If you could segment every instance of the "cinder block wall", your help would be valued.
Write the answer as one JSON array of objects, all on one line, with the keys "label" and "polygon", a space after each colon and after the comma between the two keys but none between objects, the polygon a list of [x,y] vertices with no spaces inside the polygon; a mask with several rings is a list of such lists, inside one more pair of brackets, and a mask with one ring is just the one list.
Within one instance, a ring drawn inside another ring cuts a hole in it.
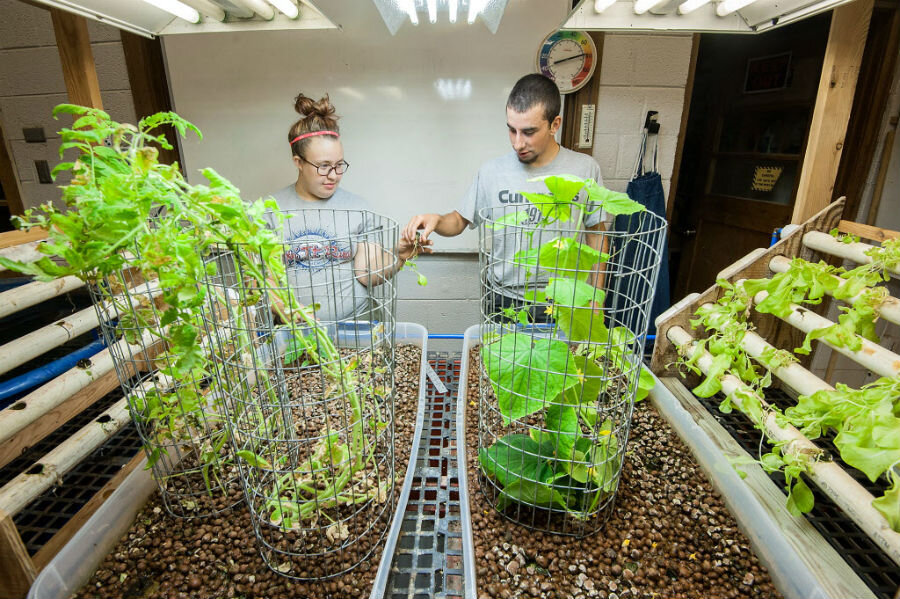
[{"label": "cinder block wall", "polygon": [[[55,184],[39,184],[35,161],[47,160],[51,168],[60,161],[58,129],[71,123],[71,119],[52,120],[51,113],[53,107],[68,100],[59,56],[49,11],[14,0],[0,0],[0,93],[0,119],[17,167],[25,208],[52,201],[58,201],[60,193]],[[92,20],[88,20],[89,33],[105,110],[116,120],[134,122],[135,114],[119,30]],[[28,143],[24,141],[23,128],[43,127],[47,141],[43,143]]]},{"label": "cinder block wall", "polygon": [[640,136],[647,111],[656,109],[661,126],[659,134],[659,167],[667,197],[672,173],[682,114],[692,46],[692,36],[683,34],[607,34],[604,39],[594,143],[594,156],[600,165],[606,187],[624,192],[630,179],[640,145]]}]

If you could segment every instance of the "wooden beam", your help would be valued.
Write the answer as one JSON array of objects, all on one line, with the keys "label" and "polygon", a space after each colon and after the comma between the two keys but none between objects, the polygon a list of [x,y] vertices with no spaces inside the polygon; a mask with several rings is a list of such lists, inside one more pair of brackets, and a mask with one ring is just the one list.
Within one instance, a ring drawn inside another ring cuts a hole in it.
[{"label": "wooden beam", "polygon": [[0,599],[20,599],[24,598],[37,575],[37,571],[27,551],[10,514],[0,509]]},{"label": "wooden beam", "polygon": [[687,80],[684,93],[682,113],[679,129],[674,160],[669,189],[666,199],[666,219],[671,225],[673,213],[681,163],[688,124],[698,56],[701,36],[698,32],[692,35],[692,47]]},{"label": "wooden beam", "polygon": [[[35,241],[40,241],[48,238],[48,231],[39,227],[35,227],[27,231],[17,230],[0,233],[0,249],[14,246]],[[4,183],[4,191],[6,188]]]},{"label": "wooden beam", "polygon": [[882,126],[895,72],[900,44],[900,5],[895,3],[890,7],[878,7],[874,8],[845,141],[846,152],[842,154],[835,184],[835,195],[844,195],[848,197],[845,212],[846,217],[859,221],[866,220],[858,212],[883,130]]},{"label": "wooden beam", "polygon": [[883,228],[845,220],[841,220],[837,227],[840,232],[855,235],[861,238],[879,242],[900,237],[900,232]]},{"label": "wooden beam", "polygon": [[561,145],[573,151],[593,155],[593,130],[591,133],[592,147],[578,148],[578,137],[582,115],[582,106],[587,105],[594,105],[595,111],[598,101],[603,50],[604,36],[603,32],[588,31],[587,34],[591,36],[597,49],[597,64],[593,75],[587,84],[579,90],[566,96],[562,122]]},{"label": "wooden beam", "polygon": [[64,77],[70,103],[101,109],[103,105],[85,17],[57,9],[50,9],[51,16]]},{"label": "wooden beam", "polygon": [[[170,91],[160,39],[149,39],[122,30],[121,37],[128,75],[137,118],[141,119],[159,112],[171,111]],[[159,128],[174,147],[171,151],[158,147],[160,161],[167,164],[177,162],[181,163],[174,127],[168,126]]]},{"label": "wooden beam", "polygon": [[41,548],[34,556],[33,561],[34,565],[38,571],[42,570],[59,552],[72,537],[123,482],[127,477],[145,458],[145,451],[139,450],[137,454],[127,463],[60,529]]},{"label": "wooden beam", "polygon": [[873,7],[873,0],[857,0],[834,9],[806,151],[800,176],[792,218],[792,223],[802,223],[826,207],[832,200],[834,186],[843,148]]}]

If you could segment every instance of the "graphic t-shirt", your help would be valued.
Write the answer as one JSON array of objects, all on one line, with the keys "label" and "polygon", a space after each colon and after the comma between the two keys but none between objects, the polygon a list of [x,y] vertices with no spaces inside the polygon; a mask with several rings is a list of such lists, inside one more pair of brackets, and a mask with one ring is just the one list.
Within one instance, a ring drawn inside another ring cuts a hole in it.
[{"label": "graphic t-shirt", "polygon": [[[529,216],[527,223],[537,223],[540,219],[540,212],[519,192],[548,193],[546,185],[541,181],[529,181],[529,179],[551,175],[571,175],[581,178],[590,178],[603,185],[599,164],[590,156],[560,147],[558,154],[552,162],[542,167],[534,167],[520,162],[515,152],[511,152],[484,164],[479,170],[458,211],[470,223],[469,228],[475,228],[483,222],[480,211],[485,208],[510,207],[505,211],[491,210],[495,217],[519,210],[527,211]],[[525,247],[529,242],[520,229],[509,228],[492,231],[489,247],[491,253],[492,273],[492,282],[501,288],[504,295],[521,297],[524,290],[546,279],[527,276],[524,269],[513,264],[514,255]],[[535,247],[560,235],[560,230],[571,230],[578,220],[573,220],[557,226],[550,225],[530,240],[530,245]],[[600,222],[608,224],[610,219],[604,211],[598,211],[584,216],[584,226],[593,226]],[[579,201],[586,201],[586,192],[581,191]],[[571,232],[561,234],[571,237]]]},{"label": "graphic t-shirt", "polygon": [[353,261],[360,238],[372,224],[364,211],[369,211],[370,207],[364,199],[340,188],[327,200],[308,201],[298,197],[293,184],[272,194],[280,209],[290,217],[283,223],[283,232],[288,280],[300,302],[306,305],[320,304],[315,316],[322,321],[334,321],[362,315],[368,309],[368,290],[357,279],[353,269]]}]

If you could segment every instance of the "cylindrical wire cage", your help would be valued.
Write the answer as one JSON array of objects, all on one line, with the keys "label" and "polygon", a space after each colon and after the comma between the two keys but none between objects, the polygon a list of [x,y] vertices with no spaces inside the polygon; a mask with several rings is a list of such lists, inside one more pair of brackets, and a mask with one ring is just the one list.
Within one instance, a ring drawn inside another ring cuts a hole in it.
[{"label": "cylindrical wire cage", "polygon": [[[173,374],[175,362],[181,357],[172,353],[168,341],[172,323],[165,320],[166,307],[163,297],[169,290],[161,286],[158,279],[148,279],[137,269],[126,265],[140,263],[139,249],[135,246],[124,251],[125,268],[88,285],[104,339],[108,347],[135,426],[141,440],[164,504],[169,513],[178,518],[206,517],[231,508],[242,500],[238,471],[232,456],[229,430],[221,396],[202,373],[179,378]],[[205,356],[214,346],[208,337],[197,338],[198,351]],[[201,326],[202,322],[198,314],[196,325]]]},{"label": "cylindrical wire cage", "polygon": [[283,270],[273,272],[262,258],[227,247],[217,248],[215,274],[207,279],[209,328],[220,343],[213,373],[226,397],[243,486],[260,552],[268,567],[281,575],[300,580],[317,580],[345,573],[363,562],[376,548],[389,527],[395,504],[394,425],[394,351],[396,294],[391,277],[397,266],[398,225],[389,219],[366,211],[328,210],[290,211],[284,225]]},{"label": "cylindrical wire cage", "polygon": [[583,537],[601,529],[611,513],[619,482],[635,397],[639,387],[644,344],[665,238],[666,221],[650,212],[633,213],[627,230],[585,233],[577,216],[566,223],[534,216],[553,212],[535,203],[531,219],[519,204],[481,210],[480,257],[482,304],[479,426],[480,488],[504,516],[533,529]]}]

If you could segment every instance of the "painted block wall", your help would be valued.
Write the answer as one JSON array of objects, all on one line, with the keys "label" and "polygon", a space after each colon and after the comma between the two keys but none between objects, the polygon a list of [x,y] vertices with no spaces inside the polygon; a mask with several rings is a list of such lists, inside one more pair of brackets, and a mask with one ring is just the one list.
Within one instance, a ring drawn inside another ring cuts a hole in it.
[{"label": "painted block wall", "polygon": [[[661,127],[658,137],[659,147],[658,164],[667,200],[681,120],[692,46],[692,36],[683,34],[608,34],[604,38],[594,142],[594,156],[600,165],[606,187],[623,193],[631,177],[640,146],[641,130],[648,110],[656,110]],[[652,164],[648,154],[647,169]]]},{"label": "painted block wall", "polygon": [[[57,47],[49,11],[14,0],[0,0],[0,86],[0,122],[9,142],[19,178],[25,208],[60,199],[56,184],[39,184],[35,160],[47,160],[51,168],[60,161],[58,150],[61,143],[56,131],[71,123],[71,119],[55,121],[51,116],[53,106],[68,101]],[[88,27],[104,108],[116,120],[134,123],[135,115],[119,30],[88,19]],[[43,127],[47,141],[43,143],[25,143],[22,128]]]}]

